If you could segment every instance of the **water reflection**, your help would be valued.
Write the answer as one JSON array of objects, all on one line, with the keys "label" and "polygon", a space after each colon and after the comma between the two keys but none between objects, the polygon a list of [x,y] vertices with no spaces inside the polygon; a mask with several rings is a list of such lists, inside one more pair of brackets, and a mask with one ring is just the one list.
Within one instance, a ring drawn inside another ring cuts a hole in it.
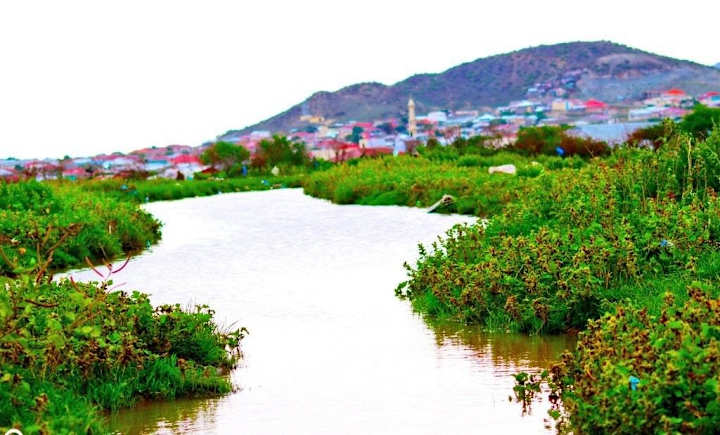
[{"label": "water reflection", "polygon": [[169,434],[184,432],[202,432],[201,428],[213,425],[214,417],[216,415],[219,398],[208,398],[204,399],[182,399],[164,402],[143,402],[136,405],[131,412],[115,413],[109,415],[109,424],[116,433],[135,435],[150,433]]},{"label": "water reflection", "polygon": [[429,322],[429,327],[433,330],[437,346],[441,348],[445,346],[465,346],[472,350],[474,358],[490,361],[496,369],[522,367],[537,367],[548,368],[564,350],[575,348],[576,337],[571,335],[531,336],[520,334],[486,332],[476,326],[460,325],[454,322]]}]

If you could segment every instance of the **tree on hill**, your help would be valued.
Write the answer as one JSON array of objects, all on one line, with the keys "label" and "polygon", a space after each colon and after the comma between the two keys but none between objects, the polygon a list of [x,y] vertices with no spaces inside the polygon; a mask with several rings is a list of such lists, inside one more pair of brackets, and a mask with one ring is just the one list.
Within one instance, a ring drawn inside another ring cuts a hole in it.
[{"label": "tree on hill", "polygon": [[200,159],[203,163],[211,166],[214,168],[227,171],[239,165],[250,157],[250,154],[248,150],[241,146],[227,142],[219,141],[208,148],[200,155]]}]

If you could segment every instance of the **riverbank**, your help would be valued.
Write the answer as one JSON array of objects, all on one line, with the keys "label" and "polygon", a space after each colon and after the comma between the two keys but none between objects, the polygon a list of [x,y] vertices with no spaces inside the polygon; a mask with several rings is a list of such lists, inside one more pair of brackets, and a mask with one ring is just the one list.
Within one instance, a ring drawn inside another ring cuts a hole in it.
[{"label": "riverbank", "polygon": [[[507,204],[520,200],[533,188],[531,180],[545,173],[568,168],[579,168],[586,165],[586,161],[578,157],[565,159],[545,156],[528,157],[516,152],[500,151],[488,155],[469,153],[462,154],[451,150],[421,150],[419,158],[406,155],[373,159],[362,159],[349,164],[338,165],[326,171],[309,174],[302,182],[303,190],[311,196],[326,199],[338,204],[395,205],[422,207],[429,207],[447,194],[455,198],[455,202],[439,211],[447,213],[458,213],[484,217],[499,214]],[[517,175],[500,174],[489,174],[488,167],[515,164]]]},{"label": "riverbank", "polygon": [[241,179],[190,181],[105,181],[40,183],[28,182],[0,185],[0,303],[0,429],[18,428],[25,433],[107,432],[106,419],[101,411],[131,406],[138,401],[226,393],[233,389],[229,377],[222,372],[234,367],[239,357],[239,345],[245,330],[223,330],[214,322],[214,312],[205,304],[186,311],[178,305],[151,306],[147,295],[113,290],[111,278],[123,267],[108,270],[99,283],[78,283],[64,279],[52,281],[52,271],[84,265],[83,261],[105,262],[143,250],[159,240],[161,223],[137,205],[142,202],[208,195],[229,191],[266,190],[296,183],[297,177],[250,177]]},{"label": "riverbank", "polygon": [[[517,405],[507,401],[513,385],[511,372],[536,369],[559,358],[566,337],[533,337],[524,341],[520,335],[490,334],[458,324],[430,328],[406,303],[393,297],[392,288],[404,278],[403,261],[415,258],[417,242],[428,243],[457,223],[475,221],[472,217],[426,213],[422,208],[394,207],[339,206],[304,195],[300,189],[280,189],[263,192],[235,193],[183,200],[151,203],[143,207],[164,223],[162,241],[149,252],[131,261],[128,276],[117,275],[128,287],[150,290],[152,304],[212,301],[216,319],[223,324],[240,318],[251,332],[242,342],[244,360],[231,374],[238,391],[215,398],[150,403],[119,411],[113,419],[119,432],[222,433],[228,429],[243,433],[279,433],[358,434],[391,432],[397,434],[472,433],[482,426],[490,432],[533,433],[542,430],[545,403],[538,403],[536,415],[521,418]],[[93,275],[90,271],[73,272],[76,279],[85,280]]]},{"label": "riverbank", "polygon": [[256,191],[299,186],[301,175],[288,176],[258,176],[212,180],[124,180],[120,179],[53,182],[40,183],[32,181],[0,185],[0,245],[5,257],[0,263],[0,276],[11,276],[24,273],[37,267],[41,255],[47,259],[46,250],[54,246],[53,255],[47,266],[47,271],[86,266],[85,258],[93,262],[111,261],[143,250],[160,240],[162,224],[136,205],[142,203],[212,195],[229,192]]},{"label": "riverbank", "polygon": [[107,281],[99,285],[74,282],[66,279],[56,282],[33,283],[26,279],[14,280],[0,278],[0,285],[5,289],[0,294],[0,384],[0,428],[5,431],[15,427],[26,434],[43,433],[104,433],[108,431],[102,410],[115,410],[133,405],[139,399],[172,399],[176,397],[228,393],[232,388],[230,381],[219,369],[230,369],[236,365],[243,330],[220,330],[214,322],[212,310],[203,305],[189,312],[176,305],[151,306],[147,295],[111,290]]},{"label": "riverbank", "polygon": [[[409,279],[398,287],[397,295],[410,300],[414,309],[428,317],[481,325],[492,330],[525,332],[530,334],[581,331],[578,346],[557,365],[537,378],[517,377],[520,397],[545,380],[554,392],[549,399],[566,406],[551,410],[561,432],[576,433],[631,431],[706,432],[720,422],[719,394],[714,361],[720,328],[715,318],[720,284],[720,204],[716,195],[720,188],[720,129],[701,140],[679,130],[662,141],[656,151],[632,148],[618,149],[608,156],[590,160],[584,165],[520,177],[474,173],[457,165],[409,158],[400,170],[393,167],[394,162],[361,162],[355,167],[336,168],[311,177],[305,184],[306,192],[339,202],[369,203],[378,198],[389,203],[425,206],[449,192],[458,198],[456,211],[491,217],[488,224],[455,227],[428,249],[421,246],[419,261],[407,266]],[[518,163],[507,157],[503,163]]]}]

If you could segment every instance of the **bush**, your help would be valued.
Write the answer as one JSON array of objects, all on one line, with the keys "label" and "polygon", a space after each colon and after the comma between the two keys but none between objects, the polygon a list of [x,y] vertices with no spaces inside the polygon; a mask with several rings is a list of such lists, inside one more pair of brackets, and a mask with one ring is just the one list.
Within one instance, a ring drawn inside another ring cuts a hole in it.
[{"label": "bush", "polygon": [[649,315],[646,309],[618,306],[617,311],[589,324],[587,331],[581,333],[575,352],[566,352],[561,362],[538,377],[531,378],[525,373],[516,377],[519,382],[515,389],[520,400],[527,399],[527,395],[540,390],[539,385],[547,381],[552,389],[551,398],[561,399],[563,407],[557,407],[550,412],[559,422],[559,430],[565,433],[715,433],[720,425],[720,392],[717,375],[720,371],[720,301],[708,295],[708,290],[696,284],[689,287],[689,300],[684,304],[676,303],[672,294],[666,295],[664,308],[658,316]]},{"label": "bush", "polygon": [[0,294],[0,425],[3,431],[15,426],[25,432],[102,432],[104,417],[98,413],[98,409],[114,409],[131,405],[140,398],[171,398],[188,395],[230,392],[231,385],[226,377],[218,373],[217,368],[233,368],[238,354],[237,350],[244,331],[220,331],[213,321],[213,312],[202,306],[193,311],[185,311],[176,306],[151,307],[147,295],[107,290],[107,284],[82,284],[69,281],[33,283],[27,278],[16,280],[0,279],[0,285],[6,290]]},{"label": "bush", "polygon": [[[134,204],[106,196],[86,192],[72,184],[62,183],[50,185],[32,181],[13,184],[0,184],[0,249],[5,258],[0,258],[0,275],[18,274],[36,267],[39,261],[36,250],[38,246],[49,247],[60,242],[56,248],[49,269],[59,269],[80,265],[86,257],[94,260],[103,259],[111,260],[126,253],[143,249],[148,245],[157,241],[160,236],[160,223]],[[72,237],[63,238],[63,228],[76,227]]]},{"label": "bush", "polygon": [[554,155],[592,157],[606,155],[610,152],[608,145],[604,142],[582,137],[569,135],[567,131],[569,127],[565,126],[543,126],[539,127],[524,127],[520,128],[516,142],[508,148],[531,155]]},{"label": "bush", "polygon": [[[695,271],[699,260],[708,258],[715,243],[720,243],[720,204],[715,193],[720,186],[719,134],[715,132],[707,140],[698,142],[680,135],[658,151],[628,149],[619,151],[607,160],[596,160],[578,170],[568,169],[545,173],[535,178],[525,178],[521,200],[503,201],[487,227],[481,225],[456,227],[429,250],[421,250],[418,262],[408,269],[410,279],[398,293],[409,298],[418,311],[486,325],[491,320],[500,328],[528,332],[557,332],[584,328],[587,320],[597,318],[625,292],[640,292],[656,279],[671,275],[684,279]],[[497,185],[491,197],[500,198],[516,185]],[[506,319],[498,326],[498,318]]]},{"label": "bush", "polygon": [[692,112],[685,116],[682,121],[678,124],[679,129],[693,136],[701,139],[707,137],[714,128],[720,125],[720,108],[711,108],[701,105],[697,105]]}]

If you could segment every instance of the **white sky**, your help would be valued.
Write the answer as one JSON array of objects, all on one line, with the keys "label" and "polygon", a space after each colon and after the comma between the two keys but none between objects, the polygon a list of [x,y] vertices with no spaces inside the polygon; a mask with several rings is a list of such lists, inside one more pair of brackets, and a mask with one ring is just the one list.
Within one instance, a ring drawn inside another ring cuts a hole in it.
[{"label": "white sky", "polygon": [[708,64],[720,62],[718,23],[720,1],[711,0],[505,1],[375,1],[277,1],[273,0],[245,1],[63,1],[1,0],[0,11],[0,157],[55,157],[131,150],[151,145],[184,144],[196,145],[227,130],[247,126],[289,108],[318,90],[334,90],[359,81],[377,81],[390,84],[419,72],[439,72],[465,61],[535,45],[578,40],[611,40],[649,51]]}]

